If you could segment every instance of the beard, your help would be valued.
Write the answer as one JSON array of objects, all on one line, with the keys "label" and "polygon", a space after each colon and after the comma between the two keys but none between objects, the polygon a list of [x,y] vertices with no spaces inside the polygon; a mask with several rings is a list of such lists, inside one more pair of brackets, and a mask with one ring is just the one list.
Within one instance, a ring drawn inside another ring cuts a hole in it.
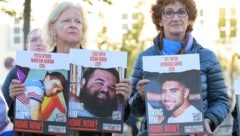
[{"label": "beard", "polygon": [[87,85],[84,85],[80,93],[80,95],[79,100],[84,104],[84,108],[89,112],[95,116],[98,117],[111,117],[113,111],[116,110],[117,110],[117,97],[115,96],[111,99],[108,93],[104,94],[106,95],[106,100],[104,101],[98,99],[97,96],[98,96],[100,92],[98,91],[96,91],[93,95],[89,94],[87,89],[86,86]]}]

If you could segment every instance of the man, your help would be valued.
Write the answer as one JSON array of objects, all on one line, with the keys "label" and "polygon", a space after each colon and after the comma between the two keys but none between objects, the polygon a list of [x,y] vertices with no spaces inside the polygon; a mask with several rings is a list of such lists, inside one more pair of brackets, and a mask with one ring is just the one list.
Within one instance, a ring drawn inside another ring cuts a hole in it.
[{"label": "man", "polygon": [[190,104],[188,97],[189,97],[190,92],[190,88],[188,88],[182,80],[184,80],[184,79],[176,77],[171,77],[173,78],[164,79],[162,82],[161,92],[157,94],[158,93],[147,92],[147,96],[148,100],[156,100],[161,101],[162,104],[167,112],[170,116],[167,119],[167,123],[176,123],[193,122],[197,122],[202,121],[202,114],[197,108]]},{"label": "man", "polygon": [[[170,123],[190,122],[195,122],[200,121],[202,120],[201,116],[202,117],[201,113],[197,108],[190,104],[188,98],[190,90],[190,89],[185,86],[184,84],[179,81],[173,80],[167,80],[162,84],[162,88],[161,95],[162,102],[166,110],[172,112],[172,116],[169,117],[167,122]],[[198,118],[193,118],[197,116]]]},{"label": "man", "polygon": [[115,85],[115,84],[119,83],[119,75],[118,71],[114,68],[105,69],[101,68],[87,68],[83,73],[83,75],[81,81],[81,89],[79,99],[84,108],[84,110],[80,110],[78,114],[79,116],[96,117],[111,117],[114,111],[117,112],[118,110],[118,101],[122,98],[121,96],[116,94]]}]

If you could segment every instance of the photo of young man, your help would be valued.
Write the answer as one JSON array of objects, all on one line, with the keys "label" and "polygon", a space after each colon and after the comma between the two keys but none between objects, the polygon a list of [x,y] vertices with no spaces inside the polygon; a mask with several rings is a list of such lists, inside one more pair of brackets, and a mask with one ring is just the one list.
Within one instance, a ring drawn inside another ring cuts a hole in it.
[{"label": "photo of young man", "polygon": [[196,83],[192,83],[192,82],[188,75],[185,75],[181,73],[169,73],[164,75],[162,75],[159,79],[161,86],[159,93],[148,91],[147,92],[147,100],[150,101],[157,101],[161,102],[162,106],[166,112],[165,116],[166,118],[165,119],[167,123],[177,123],[194,122],[198,122],[202,121],[202,113],[197,107],[192,104],[189,98],[191,93],[195,90],[191,90],[191,87],[187,86],[190,84],[198,84]]}]

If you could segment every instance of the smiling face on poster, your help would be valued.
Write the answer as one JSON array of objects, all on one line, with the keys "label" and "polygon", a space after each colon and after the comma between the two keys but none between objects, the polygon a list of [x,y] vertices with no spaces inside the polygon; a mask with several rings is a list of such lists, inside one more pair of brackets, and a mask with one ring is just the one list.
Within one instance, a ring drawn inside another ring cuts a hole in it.
[{"label": "smiling face on poster", "polygon": [[[114,132],[122,132],[123,118],[124,113],[123,109],[124,105],[124,100],[122,95],[117,93],[116,89],[119,82],[120,84],[120,80],[125,78],[125,74],[127,61],[127,52],[108,51],[92,50],[74,49],[70,49],[70,61],[71,65],[70,69],[70,86],[69,109],[69,118],[70,122],[91,122],[95,125],[90,128],[88,126],[84,126],[83,123],[77,126],[73,123],[69,123],[69,128],[75,130],[87,130],[101,132],[105,131]],[[80,61],[74,58],[85,58]]]}]

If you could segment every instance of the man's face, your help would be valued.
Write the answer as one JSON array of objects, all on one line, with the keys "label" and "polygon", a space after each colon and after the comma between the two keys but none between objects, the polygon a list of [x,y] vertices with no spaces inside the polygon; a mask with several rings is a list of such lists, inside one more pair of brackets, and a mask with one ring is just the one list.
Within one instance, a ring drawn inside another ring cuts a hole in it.
[{"label": "man's face", "polygon": [[113,74],[105,70],[100,70],[98,69],[94,71],[89,80],[87,82],[84,78],[84,84],[82,81],[81,85],[82,87],[80,97],[80,101],[85,104],[84,105],[85,109],[92,113],[94,115],[100,117],[107,117],[111,116],[112,112],[117,109],[117,97],[115,87],[116,82],[117,84],[117,80]]},{"label": "man's face", "polygon": [[165,107],[167,111],[174,111],[180,107],[183,103],[185,99],[186,99],[188,95],[188,91],[186,91],[186,88],[185,88],[180,84],[176,81],[165,81],[162,85],[161,98],[162,102]]},{"label": "man's face", "polygon": [[86,88],[87,92],[85,92],[89,94],[93,97],[95,97],[95,100],[99,103],[107,103],[115,98],[116,92],[115,87],[115,83],[116,85],[117,81],[113,74],[105,70],[96,70],[92,75],[87,83]]},{"label": "man's face", "polygon": [[44,81],[45,93],[46,96],[50,97],[55,95],[61,92],[62,90],[63,92],[63,86],[60,80],[56,78],[50,79],[50,77],[51,76],[47,75]]}]

